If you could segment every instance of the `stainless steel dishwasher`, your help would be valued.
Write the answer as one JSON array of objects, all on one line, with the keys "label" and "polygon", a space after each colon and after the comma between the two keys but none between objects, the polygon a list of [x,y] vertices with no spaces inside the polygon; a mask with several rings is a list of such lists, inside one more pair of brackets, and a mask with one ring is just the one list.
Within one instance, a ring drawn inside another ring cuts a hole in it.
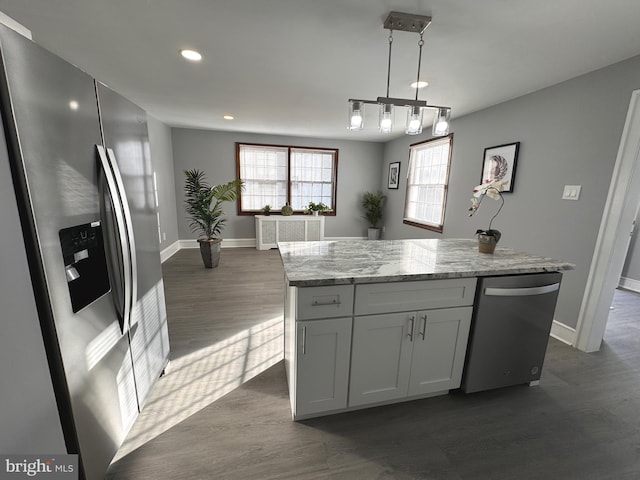
[{"label": "stainless steel dishwasher", "polygon": [[476,302],[461,389],[465,392],[469,393],[513,385],[530,383],[540,379],[562,275],[560,272],[479,278]]}]

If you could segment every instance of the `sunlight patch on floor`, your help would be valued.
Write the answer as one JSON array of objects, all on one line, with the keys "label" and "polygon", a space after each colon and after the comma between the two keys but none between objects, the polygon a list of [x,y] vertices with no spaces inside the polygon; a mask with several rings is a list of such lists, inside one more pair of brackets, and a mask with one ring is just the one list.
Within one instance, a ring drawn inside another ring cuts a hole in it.
[{"label": "sunlight patch on floor", "polygon": [[171,361],[166,373],[155,385],[143,409],[113,461],[115,462],[233,390],[283,359],[283,318],[279,316],[243,331],[223,341]]}]

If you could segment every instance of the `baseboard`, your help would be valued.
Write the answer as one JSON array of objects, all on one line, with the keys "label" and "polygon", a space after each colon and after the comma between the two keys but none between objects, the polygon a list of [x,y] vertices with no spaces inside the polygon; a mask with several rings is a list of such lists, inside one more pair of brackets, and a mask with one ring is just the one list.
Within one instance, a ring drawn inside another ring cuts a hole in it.
[{"label": "baseboard", "polygon": [[572,346],[575,344],[576,336],[576,332],[575,328],[570,327],[563,324],[555,320],[553,320],[550,336],[568,345]]},{"label": "baseboard", "polygon": [[[246,238],[244,239],[223,239],[221,244],[221,248],[227,248],[250,247],[255,248],[256,244],[255,238]],[[198,243],[194,238],[189,240],[179,240],[180,249],[200,248]]]},{"label": "baseboard", "polygon": [[[221,245],[221,248],[236,248],[245,247],[256,248],[256,238],[241,238],[239,239],[224,239]],[[169,247],[161,252],[161,257],[164,261],[163,253],[170,249],[177,248],[166,258],[168,258],[179,250],[184,249],[199,248],[198,242],[194,239],[187,240],[179,240]],[[360,240],[366,240],[368,237],[325,237],[325,241],[337,241]]]},{"label": "baseboard", "polygon": [[640,281],[638,280],[633,279],[624,277],[622,277],[619,283],[619,287],[639,293],[640,293]]},{"label": "baseboard", "polygon": [[256,248],[256,238],[245,238],[243,239],[224,239],[221,245],[222,248],[232,248],[247,247]]},{"label": "baseboard", "polygon": [[177,241],[167,247],[160,252],[161,263],[163,263],[180,250],[181,246],[180,245],[180,241]]}]

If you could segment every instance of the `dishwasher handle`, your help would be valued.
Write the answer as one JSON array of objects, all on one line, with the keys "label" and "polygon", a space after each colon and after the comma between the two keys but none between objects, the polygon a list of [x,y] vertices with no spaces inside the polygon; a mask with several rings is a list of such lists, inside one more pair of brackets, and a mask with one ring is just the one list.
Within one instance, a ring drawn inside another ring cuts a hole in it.
[{"label": "dishwasher handle", "polygon": [[484,289],[484,296],[529,296],[545,294],[559,290],[560,286],[560,282],[548,285],[531,287],[521,288],[495,288],[489,287]]}]

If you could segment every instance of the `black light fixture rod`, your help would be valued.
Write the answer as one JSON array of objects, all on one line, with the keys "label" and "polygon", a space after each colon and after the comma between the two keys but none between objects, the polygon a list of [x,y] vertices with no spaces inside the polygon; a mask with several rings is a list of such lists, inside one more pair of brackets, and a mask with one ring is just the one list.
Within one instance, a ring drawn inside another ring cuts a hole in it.
[{"label": "black light fixture rod", "polygon": [[[418,43],[419,49],[418,70],[417,72],[416,85],[415,99],[417,102],[418,98],[418,83],[420,80],[421,60],[422,54],[422,50],[424,43],[423,38],[423,34],[424,33],[420,32],[420,39]],[[388,92],[387,95],[388,97]]]},{"label": "black light fixture rod", "polygon": [[388,68],[387,83],[386,96],[389,97],[390,74],[391,66],[391,60],[392,46],[393,40],[392,33],[393,35],[393,31],[391,28],[388,39],[389,44],[388,55]]}]

